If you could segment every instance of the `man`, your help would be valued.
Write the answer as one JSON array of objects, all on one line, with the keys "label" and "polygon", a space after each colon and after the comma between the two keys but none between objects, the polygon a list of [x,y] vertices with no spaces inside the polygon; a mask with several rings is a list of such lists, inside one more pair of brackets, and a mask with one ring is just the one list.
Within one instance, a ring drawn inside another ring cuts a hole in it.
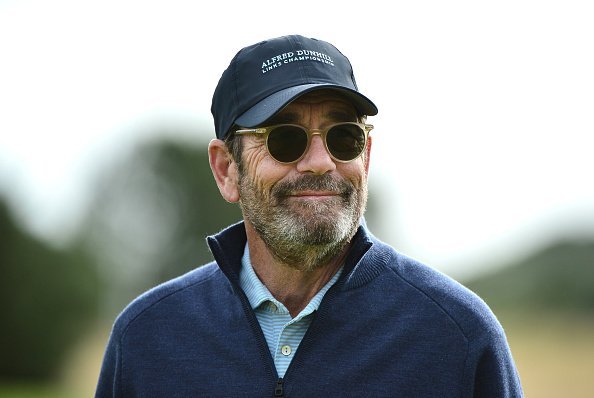
[{"label": "man", "polygon": [[300,36],[286,36],[266,41],[241,49],[223,74],[214,93],[212,109],[217,137],[209,146],[210,167],[224,200],[240,204],[245,220],[208,239],[215,261],[154,289],[137,299],[117,318],[107,348],[96,397],[284,396],[289,397],[335,396],[380,397],[517,397],[522,395],[519,379],[502,329],[490,310],[478,297],[444,275],[401,254],[372,236],[363,222],[372,139],[366,117],[377,114],[377,107],[358,91],[349,60],[329,43]]}]

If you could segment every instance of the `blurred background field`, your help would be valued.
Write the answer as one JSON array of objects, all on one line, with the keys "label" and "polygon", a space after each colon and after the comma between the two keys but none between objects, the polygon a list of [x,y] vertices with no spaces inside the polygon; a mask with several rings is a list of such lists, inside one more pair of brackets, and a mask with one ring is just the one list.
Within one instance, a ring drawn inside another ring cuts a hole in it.
[{"label": "blurred background field", "polygon": [[115,317],[129,301],[150,287],[211,260],[204,238],[240,218],[238,208],[221,200],[207,165],[206,144],[214,136],[209,103],[218,78],[238,49],[269,37],[297,33],[333,42],[351,59],[360,89],[377,103],[381,113],[369,121],[374,124],[367,222],[375,234],[404,253],[421,260],[464,283],[487,301],[505,328],[528,397],[592,397],[594,389],[594,229],[594,195],[592,150],[594,95],[594,4],[588,1],[503,0],[489,3],[468,0],[408,2],[302,1],[295,7],[255,7],[253,2],[226,0],[204,5],[197,1],[85,0],[0,0],[0,303],[0,397],[92,397],[109,331]]}]

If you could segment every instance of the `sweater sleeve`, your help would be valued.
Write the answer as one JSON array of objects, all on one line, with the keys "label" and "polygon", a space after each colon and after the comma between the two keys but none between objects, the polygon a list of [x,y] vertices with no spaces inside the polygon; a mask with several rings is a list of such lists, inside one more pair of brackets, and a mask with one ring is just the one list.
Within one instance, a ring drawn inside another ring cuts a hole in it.
[{"label": "sweater sleeve", "polygon": [[468,398],[512,398],[523,397],[520,380],[503,327],[486,303],[477,295],[456,281],[423,264],[397,253],[394,268],[396,274],[433,301],[441,311],[449,317],[457,326],[467,343],[466,357],[461,380],[462,392],[461,396]]},{"label": "sweater sleeve", "polygon": [[106,350],[103,360],[102,366],[95,395],[95,398],[115,398],[120,396],[118,392],[118,384],[120,368],[121,358],[118,341],[114,332],[112,332]]},{"label": "sweater sleeve", "polygon": [[515,366],[503,329],[499,327],[496,333],[488,339],[483,340],[483,344],[479,344],[479,349],[476,355],[476,361],[473,361],[474,374],[473,393],[470,395],[477,398],[513,398],[523,397],[522,389],[518,373]]}]

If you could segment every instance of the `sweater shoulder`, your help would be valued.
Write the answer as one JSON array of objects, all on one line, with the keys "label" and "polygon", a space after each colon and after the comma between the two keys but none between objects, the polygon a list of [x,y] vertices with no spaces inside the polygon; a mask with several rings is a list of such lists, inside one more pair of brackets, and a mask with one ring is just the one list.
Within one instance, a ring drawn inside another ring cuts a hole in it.
[{"label": "sweater shoulder", "polygon": [[384,250],[391,250],[390,260],[387,265],[398,279],[416,291],[422,297],[433,302],[437,311],[450,318],[467,338],[472,340],[489,335],[502,335],[503,331],[499,322],[492,311],[483,299],[459,282],[439,271],[425,264],[391,249],[384,248]]},{"label": "sweater shoulder", "polygon": [[204,284],[214,279],[222,276],[220,269],[214,261],[210,263],[192,270],[183,275],[165,282],[147,291],[139,296],[130,303],[125,308],[118,316],[115,321],[113,329],[113,334],[124,334],[127,328],[137,319],[147,312],[166,300],[178,300],[181,302],[185,301],[185,293],[193,287]]}]

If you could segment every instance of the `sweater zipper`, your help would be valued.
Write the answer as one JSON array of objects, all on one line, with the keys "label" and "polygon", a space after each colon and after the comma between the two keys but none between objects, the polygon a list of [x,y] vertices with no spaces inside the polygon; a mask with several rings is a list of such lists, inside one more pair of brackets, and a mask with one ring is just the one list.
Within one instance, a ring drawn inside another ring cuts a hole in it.
[{"label": "sweater zipper", "polygon": [[209,239],[209,245],[217,263],[231,284],[233,290],[238,297],[243,308],[246,317],[253,331],[256,335],[257,342],[261,355],[262,359],[269,369],[271,375],[270,380],[274,385],[274,396],[284,396],[283,378],[279,378],[272,356],[260,325],[252,308],[247,297],[239,285],[238,276],[228,272],[220,265],[226,263],[226,258],[223,254],[224,250],[216,239]]},{"label": "sweater zipper", "polygon": [[283,384],[283,378],[278,378],[274,392],[274,396],[277,397],[281,397],[284,395]]},{"label": "sweater zipper", "polygon": [[284,396],[284,379],[278,376],[275,365],[266,341],[258,321],[245,294],[238,285],[236,285],[239,297],[247,317],[249,323],[254,331],[258,336],[258,345],[264,359],[268,364],[272,374],[272,380],[276,380],[274,388],[274,397],[280,397]]}]

